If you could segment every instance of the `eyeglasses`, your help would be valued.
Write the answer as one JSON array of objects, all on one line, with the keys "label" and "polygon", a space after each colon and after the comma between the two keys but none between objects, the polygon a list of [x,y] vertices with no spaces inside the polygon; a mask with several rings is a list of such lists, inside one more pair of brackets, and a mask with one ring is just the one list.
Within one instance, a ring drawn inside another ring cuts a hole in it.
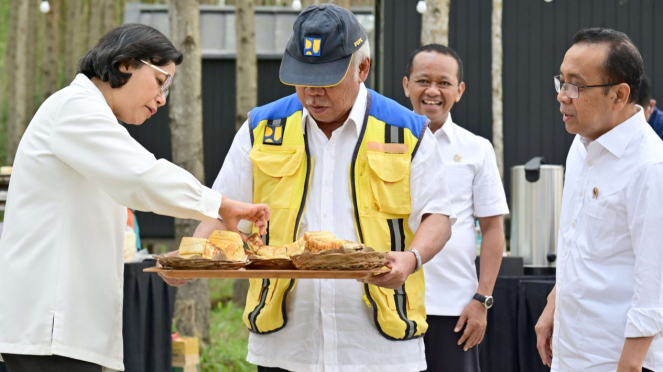
[{"label": "eyeglasses", "polygon": [[172,83],[172,79],[173,79],[172,75],[167,72],[164,70],[154,65],[143,60],[139,60],[145,64],[166,75],[167,76],[166,80],[161,87],[161,94],[163,94],[166,99],[169,93],[169,89]]},{"label": "eyeglasses", "polygon": [[581,85],[581,86],[573,84],[560,81],[560,75],[554,77],[555,87],[557,93],[559,93],[562,88],[564,89],[564,92],[567,97],[573,99],[577,99],[579,96],[579,92],[580,88],[606,87],[617,85],[622,83],[616,83],[600,85]]}]

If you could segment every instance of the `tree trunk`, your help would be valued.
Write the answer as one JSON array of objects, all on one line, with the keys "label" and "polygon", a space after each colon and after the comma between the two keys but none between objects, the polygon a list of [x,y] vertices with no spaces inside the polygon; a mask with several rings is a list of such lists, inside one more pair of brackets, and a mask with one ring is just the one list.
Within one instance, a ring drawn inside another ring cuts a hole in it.
[{"label": "tree trunk", "polygon": [[319,0],[301,0],[302,4],[302,10],[309,6],[314,5],[318,5],[322,2]]},{"label": "tree trunk", "polygon": [[105,6],[106,0],[89,0],[90,6],[89,5],[88,36],[88,41],[87,45],[89,49],[93,48],[104,33],[104,16]]},{"label": "tree trunk", "polygon": [[502,76],[503,57],[502,44],[502,10],[503,0],[493,0],[492,15],[492,64],[491,68],[492,82],[492,97],[493,145],[495,150],[498,168],[502,181],[504,178],[503,127],[503,99]]},{"label": "tree trunk", "polygon": [[[189,171],[204,183],[204,171],[202,127],[201,71],[202,67],[200,38],[199,5],[198,0],[180,0],[169,2],[170,38],[176,48],[184,52],[185,57],[183,62],[177,69],[170,95],[169,113],[173,158],[174,163]],[[203,344],[209,343],[209,320],[210,298],[207,280],[197,279],[179,288],[176,298],[174,323],[181,334],[189,336],[197,336]],[[175,219],[175,238],[177,243],[185,236],[192,236],[198,221]]]},{"label": "tree trunk", "polygon": [[91,6],[90,1],[92,0],[79,0],[79,8],[80,6],[79,15],[78,25],[77,29],[78,43],[76,44],[78,49],[75,58],[76,69],[77,69],[79,60],[86,54],[89,49],[88,47],[89,41],[89,28],[90,10]]},{"label": "tree trunk", "polygon": [[51,10],[46,15],[46,25],[43,43],[44,48],[42,67],[42,101],[46,99],[58,90],[58,72],[59,38],[60,26],[59,28],[60,6],[60,0],[49,0]]},{"label": "tree trunk", "polygon": [[237,0],[236,5],[236,19],[235,23],[236,29],[236,43],[237,47],[236,60],[236,130],[238,130],[247,118],[248,112],[257,106],[257,62],[255,36],[254,0]]},{"label": "tree trunk", "polygon": [[17,5],[16,42],[12,63],[13,85],[10,90],[10,95],[13,99],[10,103],[7,130],[7,145],[8,155],[7,164],[13,165],[18,145],[23,134],[27,126],[27,101],[29,95],[27,89],[27,76],[28,72],[25,57],[27,55],[28,47],[29,9],[31,0],[19,0]]},{"label": "tree trunk", "polygon": [[116,0],[103,0],[102,5],[103,9],[103,21],[102,36],[107,33],[118,25],[117,16],[117,7]]},{"label": "tree trunk", "polygon": [[244,308],[246,304],[246,299],[248,292],[249,286],[250,284],[248,279],[235,279],[233,287],[233,292],[232,301],[236,308]]},{"label": "tree trunk", "polygon": [[125,7],[127,0],[116,0],[119,2],[118,4],[117,23],[118,25],[123,23],[125,8]]},{"label": "tree trunk", "polygon": [[36,110],[35,96],[37,85],[37,72],[38,74],[37,63],[38,31],[38,24],[41,23],[37,18],[37,14],[40,0],[28,0],[28,20],[27,39],[26,54],[24,55],[26,68],[26,101],[25,126],[26,128]]},{"label": "tree trunk", "polygon": [[435,43],[444,45],[448,45],[449,27],[449,18],[450,0],[426,0],[427,10],[422,16],[421,44],[424,45]]},{"label": "tree trunk", "polygon": [[[15,58],[17,18],[17,12],[19,4],[19,0],[10,0],[9,6],[8,29],[8,37],[6,47],[6,54],[4,58],[3,73],[0,77],[0,121],[5,113],[5,107],[7,107],[10,113],[12,108],[15,104],[14,94],[9,94],[14,85],[14,73],[13,71]],[[6,98],[9,104],[5,105]]]},{"label": "tree trunk", "polygon": [[351,3],[351,1],[349,0],[329,0],[329,3],[335,4],[341,7],[348,9],[350,9]]},{"label": "tree trunk", "polygon": [[67,0],[67,14],[66,21],[67,29],[65,41],[64,77],[65,85],[70,84],[75,74],[77,59],[76,55],[78,47],[76,47],[78,38],[77,35],[77,25],[78,19],[77,14],[80,8],[79,0]]}]

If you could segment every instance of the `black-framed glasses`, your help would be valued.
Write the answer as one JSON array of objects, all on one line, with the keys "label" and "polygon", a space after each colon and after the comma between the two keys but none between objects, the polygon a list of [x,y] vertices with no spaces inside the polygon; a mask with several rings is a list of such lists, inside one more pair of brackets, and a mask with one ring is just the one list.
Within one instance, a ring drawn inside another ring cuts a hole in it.
[{"label": "black-framed glasses", "polygon": [[621,84],[622,83],[617,83],[598,85],[577,85],[570,83],[560,81],[560,75],[554,76],[555,88],[558,94],[563,88],[566,96],[572,99],[577,99],[579,96],[579,89],[582,88],[605,87],[607,87]]},{"label": "black-framed glasses", "polygon": [[169,89],[172,83],[172,79],[173,79],[172,75],[167,72],[164,70],[150,63],[143,60],[139,60],[145,64],[166,75],[167,77],[161,88],[161,92],[164,96],[166,99],[169,93]]}]

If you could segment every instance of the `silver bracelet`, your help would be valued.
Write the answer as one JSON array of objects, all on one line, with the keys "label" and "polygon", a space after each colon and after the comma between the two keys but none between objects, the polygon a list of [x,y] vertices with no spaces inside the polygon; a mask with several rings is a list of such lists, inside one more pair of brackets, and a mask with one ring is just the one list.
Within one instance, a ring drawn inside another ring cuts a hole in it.
[{"label": "silver bracelet", "polygon": [[422,266],[422,262],[420,254],[417,249],[411,248],[408,250],[413,253],[414,253],[417,262],[415,271],[412,273],[414,273],[418,272],[421,268]]}]

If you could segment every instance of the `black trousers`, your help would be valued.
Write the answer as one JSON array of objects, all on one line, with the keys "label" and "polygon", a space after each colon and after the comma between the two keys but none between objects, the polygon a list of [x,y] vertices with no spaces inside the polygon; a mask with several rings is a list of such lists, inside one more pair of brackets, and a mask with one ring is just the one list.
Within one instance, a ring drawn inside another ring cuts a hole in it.
[{"label": "black trousers", "polygon": [[457,344],[463,332],[454,333],[454,329],[460,316],[441,316],[427,315],[427,320],[429,327],[424,337],[425,351],[427,366],[429,372],[480,372],[479,361],[479,345],[475,346],[465,352],[462,345]]},{"label": "black trousers", "polygon": [[4,354],[3,352],[2,357],[9,372],[102,372],[102,366],[78,360],[55,355],[51,356],[22,355],[14,354]]}]

